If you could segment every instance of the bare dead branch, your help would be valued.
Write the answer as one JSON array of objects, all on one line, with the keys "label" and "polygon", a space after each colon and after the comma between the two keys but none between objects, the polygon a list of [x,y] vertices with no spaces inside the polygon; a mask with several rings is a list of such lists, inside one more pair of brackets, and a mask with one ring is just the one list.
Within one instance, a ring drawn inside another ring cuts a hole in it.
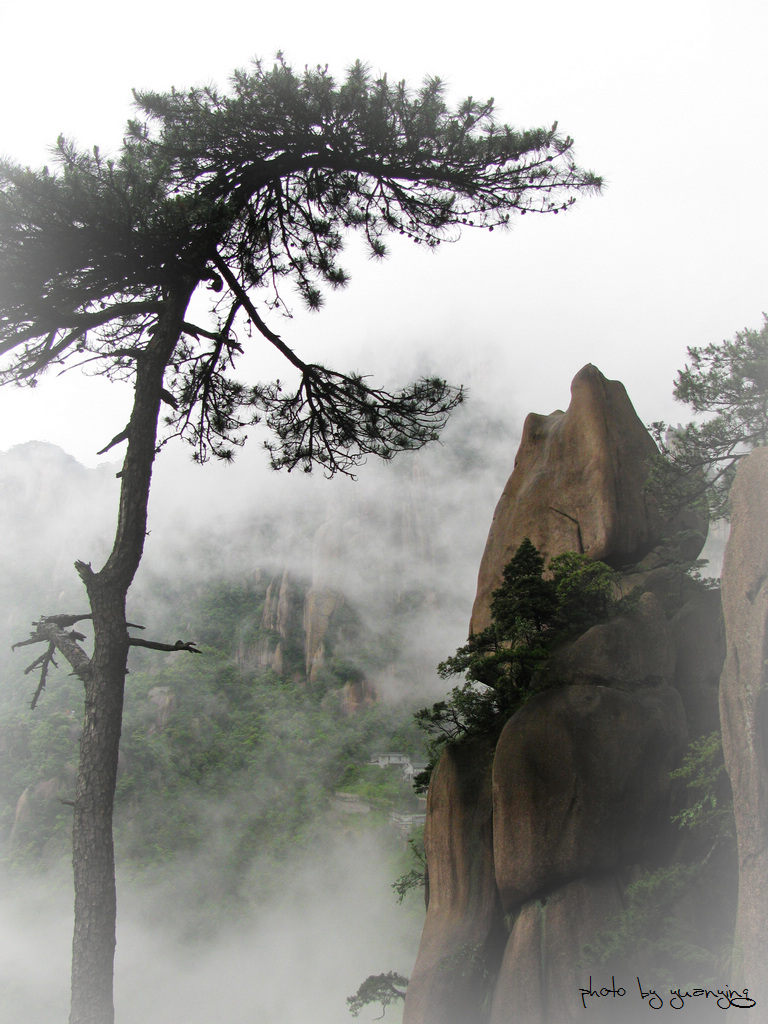
[{"label": "bare dead branch", "polygon": [[34,633],[31,633],[29,639],[22,641],[16,642],[11,646],[11,650],[13,651],[20,647],[26,646],[41,642],[41,638]]},{"label": "bare dead branch", "polygon": [[25,670],[25,676],[39,666],[41,670],[38,684],[30,702],[30,708],[34,709],[45,686],[47,675],[50,665],[58,667],[54,657],[55,651],[55,644],[51,643],[47,651],[32,663]]},{"label": "bare dead branch", "polygon": [[[76,614],[60,614],[49,616],[41,616],[41,622],[52,623],[62,628],[69,627],[80,621],[92,620],[94,616],[90,613]],[[143,625],[130,622],[125,623],[129,628],[144,629]],[[38,621],[33,623],[35,626],[39,625]],[[25,641],[24,644],[30,641]],[[16,647],[22,644],[17,644]]]},{"label": "bare dead branch", "polygon": [[81,560],[77,560],[74,564],[75,569],[83,582],[87,586],[89,581],[95,574],[90,563],[85,563]]},{"label": "bare dead branch", "polygon": [[[59,668],[55,656],[57,650],[63,655],[79,678],[85,680],[90,670],[91,660],[78,644],[86,638],[84,634],[66,628],[78,622],[93,619],[93,614],[59,614],[50,616],[41,616],[40,620],[32,623],[35,629],[26,640],[19,641],[12,645],[11,650],[41,643],[47,643],[47,650],[27,666],[24,671],[25,676],[39,668],[40,672],[37,686],[30,700],[30,708],[35,708],[46,685],[47,677],[51,666]],[[138,646],[165,651],[187,651],[197,654],[202,653],[193,642],[178,641],[174,644],[167,644],[129,636],[129,646]],[[128,622],[126,626],[136,629],[145,629],[142,625]]]},{"label": "bare dead branch", "polygon": [[68,632],[62,627],[84,619],[91,619],[92,615],[60,615],[62,616],[44,617],[34,623],[35,631],[31,632],[28,639],[12,645],[12,649],[44,642],[48,645],[46,652],[33,661],[25,670],[25,675],[39,668],[40,674],[37,686],[30,703],[31,708],[35,708],[46,683],[48,673],[51,666],[58,667],[54,654],[58,650],[70,664],[74,674],[84,681],[90,672],[91,660],[79,645],[79,641],[85,639],[84,635],[75,631]]},{"label": "bare dead branch", "polygon": [[[80,621],[88,620],[92,620],[93,617],[91,613],[83,613],[81,614],[61,614],[49,616],[41,616],[41,622],[49,622],[63,629],[71,626]],[[33,622],[33,625],[38,626],[39,622]]]},{"label": "bare dead branch", "polygon": [[145,640],[141,638],[129,637],[129,646],[143,647],[156,650],[172,652],[181,651],[187,651],[194,654],[202,654],[203,652],[197,648],[196,642],[192,641],[185,642],[178,639],[174,644],[168,644],[160,642]]},{"label": "bare dead branch", "polygon": [[[47,650],[26,667],[23,674],[27,675],[40,668],[38,683],[30,702],[30,708],[35,708],[46,685],[47,677],[51,666],[59,668],[55,656],[57,650],[67,659],[75,674],[84,681],[90,669],[91,660],[78,644],[86,639],[85,635],[74,630],[66,631],[66,628],[84,620],[92,620],[92,614],[60,614],[51,616],[41,616],[40,620],[32,623],[36,628],[27,639],[13,644],[11,649],[43,643],[48,643]],[[200,653],[192,644],[182,644],[181,640],[175,646],[160,645],[130,637],[130,642],[137,646],[153,646],[159,649],[177,650],[182,649]],[[130,628],[143,629],[142,625],[134,623],[127,623]]]},{"label": "bare dead branch", "polygon": [[112,439],[106,446],[97,452],[98,456],[104,454],[112,448],[123,441],[128,439],[129,435],[129,427],[127,424],[126,427],[116,435]]}]

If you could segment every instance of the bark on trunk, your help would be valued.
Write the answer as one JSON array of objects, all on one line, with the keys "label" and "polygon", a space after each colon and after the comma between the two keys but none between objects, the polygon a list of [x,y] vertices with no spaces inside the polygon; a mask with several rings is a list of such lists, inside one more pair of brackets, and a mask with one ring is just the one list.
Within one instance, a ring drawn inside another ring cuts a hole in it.
[{"label": "bark on trunk", "polygon": [[120,505],[114,547],[102,570],[95,574],[89,565],[76,563],[87,590],[93,614],[94,650],[85,685],[85,710],[73,827],[73,856],[75,900],[70,1024],[114,1024],[113,977],[116,940],[116,897],[112,824],[128,647],[126,598],[143,553],[152,467],[156,451],[157,429],[164,372],[178,339],[193,286],[186,284],[168,298],[151,343],[137,362],[135,396],[128,432],[128,447],[122,471]]},{"label": "bark on trunk", "polygon": [[73,942],[71,1004],[70,1021],[74,1024],[111,1024],[114,1020],[113,997],[113,967],[115,947],[116,901],[112,824],[128,645],[125,624],[125,597],[111,587],[101,585],[93,574],[88,583],[88,591],[94,616],[95,643],[90,675],[85,684],[85,711],[73,824],[73,858],[75,897],[75,921]]}]

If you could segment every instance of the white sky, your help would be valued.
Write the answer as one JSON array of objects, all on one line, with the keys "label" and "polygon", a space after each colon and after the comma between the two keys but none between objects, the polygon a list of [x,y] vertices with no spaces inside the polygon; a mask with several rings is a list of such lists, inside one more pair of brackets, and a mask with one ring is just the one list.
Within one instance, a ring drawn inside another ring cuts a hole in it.
[{"label": "white sky", "polygon": [[[686,418],[670,397],[675,371],[684,363],[686,346],[719,341],[745,326],[758,327],[767,304],[766,273],[768,214],[763,193],[768,151],[764,58],[768,10],[762,0],[652,0],[639,6],[599,0],[493,4],[480,0],[452,14],[448,6],[399,0],[366,7],[346,0],[279,5],[237,1],[197,8],[164,0],[136,0],[120,10],[91,0],[54,5],[14,4],[4,13],[0,149],[19,162],[39,165],[60,132],[107,151],[117,145],[130,110],[131,86],[164,89],[212,80],[224,86],[230,70],[282,50],[294,65],[326,63],[339,75],[354,58],[417,85],[425,73],[446,78],[454,98],[495,96],[500,118],[521,128],[558,122],[576,140],[578,161],[607,177],[608,190],[565,216],[519,220],[510,234],[466,235],[458,245],[434,255],[397,245],[386,266],[352,258],[353,283],[315,316],[302,314],[275,326],[300,353],[345,367],[403,376],[428,368],[493,396],[514,418],[567,405],[569,380],[586,361],[625,383],[642,420]],[[28,438],[51,440],[91,465],[99,461],[94,452],[125,424],[128,394],[113,385],[69,377],[48,380],[34,392],[5,389],[0,393],[0,451]]]}]

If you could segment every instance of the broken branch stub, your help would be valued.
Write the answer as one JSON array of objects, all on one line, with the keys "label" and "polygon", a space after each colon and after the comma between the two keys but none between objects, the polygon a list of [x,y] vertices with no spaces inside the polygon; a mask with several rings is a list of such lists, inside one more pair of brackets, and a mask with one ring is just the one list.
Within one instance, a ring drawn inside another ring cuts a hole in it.
[{"label": "broken branch stub", "polygon": [[32,624],[36,627],[27,640],[12,645],[12,649],[39,643],[47,643],[48,647],[45,653],[36,658],[25,670],[25,675],[40,667],[40,675],[38,683],[29,705],[34,709],[45,686],[50,666],[58,667],[54,654],[58,650],[69,663],[75,675],[85,681],[90,670],[91,660],[79,645],[79,641],[85,639],[84,635],[75,631],[68,632],[63,628],[63,624],[70,625],[75,622],[92,617],[87,615],[63,615],[47,617],[43,615],[40,620]]},{"label": "broken branch stub", "polygon": [[[39,668],[40,672],[37,686],[30,701],[30,708],[35,708],[45,687],[50,666],[58,667],[55,656],[57,650],[62,654],[72,668],[73,673],[85,683],[91,668],[91,660],[78,643],[86,638],[82,633],[64,628],[84,620],[92,620],[92,614],[61,614],[49,616],[41,616],[40,620],[32,623],[35,628],[27,639],[13,644],[11,649],[47,642],[47,650],[25,668],[25,675]],[[129,636],[129,646],[141,647],[170,652],[185,651],[196,654],[203,654],[194,641],[176,641],[173,645]],[[143,629],[142,624],[126,623],[131,628]]]}]

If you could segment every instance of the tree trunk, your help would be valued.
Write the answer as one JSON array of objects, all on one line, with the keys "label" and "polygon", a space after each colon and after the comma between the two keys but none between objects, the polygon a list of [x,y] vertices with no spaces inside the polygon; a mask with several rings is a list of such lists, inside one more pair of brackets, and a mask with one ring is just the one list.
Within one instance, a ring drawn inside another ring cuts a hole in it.
[{"label": "tree trunk", "polygon": [[129,638],[126,623],[126,598],[143,553],[152,467],[156,451],[157,429],[164,372],[180,336],[182,324],[193,286],[186,284],[168,298],[151,343],[137,360],[134,403],[128,428],[128,448],[123,466],[117,529],[113,549],[101,572],[94,573],[90,566],[80,562],[75,565],[85,585],[93,614],[94,650],[85,684],[85,708],[73,826],[73,856],[75,900],[70,1024],[114,1024],[113,987],[114,957],[116,942],[116,896],[112,823]]},{"label": "tree trunk", "polygon": [[99,585],[98,577],[91,574],[88,590],[94,617],[95,644],[90,673],[85,685],[85,709],[73,826],[73,858],[75,897],[75,922],[72,959],[71,1024],[111,1024],[114,1020],[113,997],[113,966],[115,946],[116,902],[112,823],[128,646],[125,610],[125,595],[108,586]]}]

